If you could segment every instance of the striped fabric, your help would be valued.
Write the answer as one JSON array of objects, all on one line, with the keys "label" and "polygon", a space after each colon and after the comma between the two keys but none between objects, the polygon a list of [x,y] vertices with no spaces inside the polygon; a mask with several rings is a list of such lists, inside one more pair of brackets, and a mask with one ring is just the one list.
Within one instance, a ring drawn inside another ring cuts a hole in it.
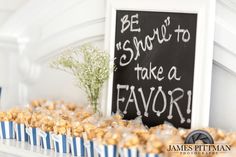
[{"label": "striped fabric", "polygon": [[86,155],[84,156],[89,157],[95,157],[94,145],[94,141],[87,141],[83,143],[85,144],[84,145],[86,150]]},{"label": "striped fabric", "polygon": [[139,150],[136,148],[121,148],[120,151],[120,156],[125,157],[141,157]]},{"label": "striped fabric", "polygon": [[40,129],[38,129],[38,133],[40,137],[41,145],[43,149],[52,149],[53,148],[53,144],[51,136],[51,134],[52,133],[43,131]]},{"label": "striped fabric", "polygon": [[96,149],[98,152],[100,157],[118,157],[118,150],[117,145],[100,145],[102,146],[98,146],[100,147]]},{"label": "striped fabric", "polygon": [[145,156],[143,157],[161,157],[157,154],[145,154]]},{"label": "striped fabric", "polygon": [[56,152],[63,153],[70,153],[70,150],[69,145],[67,141],[67,136],[65,135],[61,135],[51,134],[52,136],[51,135],[54,145],[54,149]]},{"label": "striped fabric", "polygon": [[84,139],[81,137],[70,137],[69,139],[71,146],[71,152],[73,156],[84,157],[85,155]]},{"label": "striped fabric", "polygon": [[14,126],[12,121],[2,121],[0,127],[1,131],[0,132],[0,137],[3,139],[14,139],[15,135],[14,137]]},{"label": "striped fabric", "polygon": [[38,128],[34,128],[31,127],[27,128],[26,127],[26,132],[29,136],[29,142],[31,145],[35,145],[40,146],[40,138],[38,134]]},{"label": "striped fabric", "polygon": [[23,124],[21,124],[15,123],[15,128],[16,138],[18,141],[22,141],[25,142],[23,141],[27,142],[28,140],[28,134],[26,132],[26,126]]}]

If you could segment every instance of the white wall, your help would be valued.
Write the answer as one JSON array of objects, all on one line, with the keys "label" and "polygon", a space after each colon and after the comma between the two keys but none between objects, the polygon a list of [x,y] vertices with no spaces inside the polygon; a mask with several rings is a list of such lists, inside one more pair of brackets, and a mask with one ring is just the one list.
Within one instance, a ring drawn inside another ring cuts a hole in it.
[{"label": "white wall", "polygon": [[[76,86],[76,82],[74,78],[72,76],[65,72],[50,68],[50,62],[58,55],[56,55],[41,61],[40,62],[41,71],[40,74],[35,81],[29,84],[28,83],[29,95],[29,99],[33,99],[44,98],[57,100],[60,99],[68,101],[76,102],[80,104],[87,104],[87,98],[84,92],[77,87]],[[103,40],[94,40],[96,41],[92,41],[93,45],[99,48],[103,49]]]},{"label": "white wall", "polygon": [[[17,65],[16,67],[18,57],[17,50],[17,46],[16,41],[12,38],[4,37],[0,37],[0,86],[2,89],[0,105],[0,107],[5,108],[6,108],[10,107],[14,105],[18,105],[18,97],[17,93],[18,93],[16,86],[18,86],[18,78]],[[9,105],[4,105],[7,104]]]},{"label": "white wall", "polygon": [[[0,31],[6,33],[15,32],[17,39],[23,39],[26,48],[19,50],[20,55],[19,62],[27,57],[29,65],[21,67],[22,72],[18,84],[15,88],[16,94],[19,90],[24,95],[15,95],[13,98],[23,104],[26,100],[38,98],[63,99],[77,102],[82,104],[86,103],[86,97],[82,91],[75,87],[73,78],[68,74],[51,69],[48,65],[52,58],[60,54],[60,50],[68,46],[77,46],[85,42],[91,42],[102,48],[104,44],[105,20],[105,0],[72,0],[69,2],[65,0],[60,0],[52,5],[50,0],[40,1],[42,0],[32,0],[9,20]],[[232,19],[236,19],[236,11],[231,8],[232,4],[227,5],[230,0],[217,0],[216,23],[215,43],[214,52],[214,61],[212,83],[211,108],[210,119],[210,126],[231,130],[232,129],[236,130],[236,123],[232,123],[232,120],[236,119],[236,105],[234,101],[236,94],[236,45],[234,41],[236,40],[236,31],[234,31],[236,24]],[[0,72],[4,72],[8,75],[6,69],[1,67]],[[0,76],[0,80],[6,80],[5,76]],[[33,73],[34,69],[38,69],[38,73]],[[21,24],[14,27],[14,23]],[[19,22],[21,18],[24,23]],[[33,7],[37,8],[36,12]],[[2,54],[0,52],[0,60]],[[27,20],[25,17],[27,14]]]},{"label": "white wall", "polygon": [[215,64],[213,67],[212,86],[211,104],[210,121],[210,126],[215,127],[220,127],[224,129],[231,130],[236,130],[236,125],[235,121],[236,117],[236,105],[235,101],[236,93],[236,75],[226,70],[219,66],[219,65]]}]

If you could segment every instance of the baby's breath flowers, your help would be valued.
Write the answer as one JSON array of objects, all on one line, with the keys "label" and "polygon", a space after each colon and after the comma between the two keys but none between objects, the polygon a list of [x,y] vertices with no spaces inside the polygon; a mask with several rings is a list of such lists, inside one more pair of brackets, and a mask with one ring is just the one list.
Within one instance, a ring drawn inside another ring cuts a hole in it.
[{"label": "baby's breath flowers", "polygon": [[68,49],[60,56],[55,60],[52,63],[52,67],[61,70],[65,71],[73,75],[75,78],[80,88],[85,91],[88,96],[88,99],[93,108],[96,113],[98,109],[98,101],[101,89],[104,82],[108,79],[110,71],[112,70],[109,65],[109,54],[104,52],[97,48],[89,44],[85,44],[78,48],[72,48]]}]

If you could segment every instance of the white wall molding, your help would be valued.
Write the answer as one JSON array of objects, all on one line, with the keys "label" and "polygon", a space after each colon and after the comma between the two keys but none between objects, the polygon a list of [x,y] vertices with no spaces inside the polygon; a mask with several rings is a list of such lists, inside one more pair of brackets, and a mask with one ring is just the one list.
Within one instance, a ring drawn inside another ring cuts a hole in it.
[{"label": "white wall molding", "polygon": [[218,0],[218,4],[219,2],[222,6],[223,5],[229,9],[232,9],[233,12],[236,12],[236,1],[234,0]]},{"label": "white wall molding", "polygon": [[218,0],[216,9],[215,34],[214,41],[215,39],[214,50],[214,63],[218,65],[222,68],[226,70],[231,73],[236,74],[236,46],[235,42],[236,38],[236,19],[236,9],[232,9],[235,8],[232,6],[236,6],[236,2],[231,0]]},{"label": "white wall molding", "polygon": [[[93,20],[89,21],[84,22],[86,23],[81,23],[75,26],[69,28],[60,32],[54,34],[44,39],[37,42],[37,44],[32,47],[25,52],[29,57],[32,60],[36,61],[45,60],[42,58],[46,58],[52,54],[50,53],[54,54],[55,51],[59,51],[65,47],[74,46],[78,45],[80,43],[91,42],[95,40],[99,40],[104,38],[104,29],[105,21],[104,17],[103,18]],[[34,51],[34,53],[31,52]]]},{"label": "white wall molding", "polygon": [[[64,44],[64,48],[69,47],[77,47],[82,44],[85,43],[89,43],[100,42],[104,40],[104,35],[97,35],[99,36],[95,36],[87,38],[83,38],[82,40],[78,40],[74,43],[70,43],[70,44],[65,46]],[[60,54],[63,48],[62,49],[58,48],[60,49],[56,49],[49,53],[47,53],[44,55],[40,57],[35,60],[36,63],[41,64],[47,62],[51,59],[55,57]]]},{"label": "white wall molding", "polygon": [[34,62],[46,57],[52,53],[63,48],[74,44],[80,42],[90,41],[90,39],[99,37],[104,36],[105,30],[104,31],[105,21],[105,0],[70,0],[72,1],[62,0],[55,1],[47,0],[42,1],[40,0],[32,0],[28,2],[11,17],[0,29],[0,36],[3,35],[13,36],[17,38],[24,38],[30,40],[25,44],[25,48],[21,54],[27,55],[30,60]]},{"label": "white wall molding", "polygon": [[105,12],[105,0],[95,0],[97,1],[91,0],[88,0],[84,1],[78,5],[76,5],[73,7],[64,12],[58,13],[58,15],[53,17],[53,19],[48,21],[42,25],[42,37],[40,38],[44,39],[48,37],[68,29],[72,27],[76,27],[82,25],[86,25],[89,23],[93,23],[100,19],[104,20]]},{"label": "white wall molding", "polygon": [[228,72],[232,74],[236,75],[236,55],[230,51],[229,51],[225,48],[215,42],[214,49],[214,64],[215,64]]},{"label": "white wall molding", "polygon": [[214,54],[214,63],[216,64],[225,70],[233,74],[236,74],[236,46],[235,42],[236,36],[234,33],[234,32],[229,31],[228,32],[226,27],[222,27],[222,25],[216,22],[216,31],[215,35]]},{"label": "white wall molding", "polygon": [[[44,38],[41,39],[44,41],[48,40],[62,36],[64,35],[62,34],[66,34],[70,32],[74,32],[78,30],[86,28],[92,25],[95,25],[100,23],[104,24],[105,22],[105,17],[101,17],[103,18],[99,18],[91,20],[86,21],[73,26],[67,28],[59,32],[52,34],[51,34],[48,36]],[[104,33],[106,32],[101,32]]]},{"label": "white wall molding", "polygon": [[81,4],[81,3],[87,1],[85,0],[59,0],[55,1],[49,0],[31,0],[27,2],[27,3],[14,13],[14,15],[2,26],[0,30],[0,34],[13,36],[18,37],[24,35],[29,30],[36,25],[41,25],[41,26],[50,21],[56,16],[58,16],[69,9]]}]

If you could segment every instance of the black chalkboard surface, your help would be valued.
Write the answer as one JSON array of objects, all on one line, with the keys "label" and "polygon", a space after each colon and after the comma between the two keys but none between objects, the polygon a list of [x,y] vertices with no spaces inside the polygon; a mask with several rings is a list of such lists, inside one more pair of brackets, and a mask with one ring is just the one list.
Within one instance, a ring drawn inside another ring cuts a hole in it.
[{"label": "black chalkboard surface", "polygon": [[142,117],[143,123],[149,127],[164,123],[166,121],[171,123],[177,127],[190,128],[191,124],[191,118],[193,82],[195,57],[196,30],[197,22],[197,14],[183,13],[160,12],[138,11],[116,10],[116,17],[115,40],[114,52],[115,62],[116,69],[113,74],[112,113],[119,111],[123,113],[125,119],[133,119],[140,115]]}]

